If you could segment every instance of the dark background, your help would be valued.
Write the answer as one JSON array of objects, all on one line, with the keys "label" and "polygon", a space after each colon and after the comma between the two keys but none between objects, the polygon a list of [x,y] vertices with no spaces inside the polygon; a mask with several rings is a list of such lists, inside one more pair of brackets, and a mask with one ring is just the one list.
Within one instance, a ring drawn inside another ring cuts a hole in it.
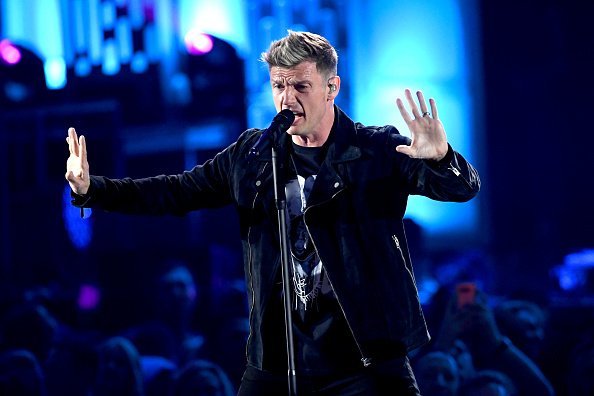
[{"label": "dark background", "polygon": [[590,49],[594,36],[587,18],[594,9],[593,3],[563,2],[488,2],[484,1],[482,14],[484,67],[487,170],[484,180],[489,199],[488,209],[493,238],[491,248],[501,260],[501,271],[514,278],[517,274],[525,280],[514,287],[536,287],[546,285],[547,269],[561,261],[568,252],[591,247],[593,242],[592,224],[594,219],[592,173],[594,161],[591,151],[594,142],[587,110],[592,103],[594,52]]}]

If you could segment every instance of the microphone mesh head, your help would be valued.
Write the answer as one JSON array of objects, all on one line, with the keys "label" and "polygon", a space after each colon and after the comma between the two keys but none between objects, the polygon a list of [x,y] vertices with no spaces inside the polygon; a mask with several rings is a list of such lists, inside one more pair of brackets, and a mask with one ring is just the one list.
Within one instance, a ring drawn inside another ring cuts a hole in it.
[{"label": "microphone mesh head", "polygon": [[275,118],[279,121],[280,125],[279,125],[281,129],[285,130],[289,128],[292,124],[295,118],[295,116],[292,111],[288,109],[283,109]]}]

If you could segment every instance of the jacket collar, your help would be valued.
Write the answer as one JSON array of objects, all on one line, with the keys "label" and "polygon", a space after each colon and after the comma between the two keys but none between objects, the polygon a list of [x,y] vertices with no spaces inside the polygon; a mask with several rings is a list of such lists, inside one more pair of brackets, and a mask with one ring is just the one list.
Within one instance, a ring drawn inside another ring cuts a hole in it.
[{"label": "jacket collar", "polygon": [[356,159],[361,156],[361,151],[358,146],[355,123],[347,116],[345,112],[341,110],[338,106],[334,105],[335,114],[335,118],[331,134],[332,141],[328,149],[327,157],[330,162],[335,163],[348,161]]},{"label": "jacket collar", "polygon": [[[348,161],[356,159],[361,156],[361,151],[358,146],[355,123],[336,105],[334,105],[335,118],[329,139],[332,139],[328,148],[327,159],[332,163],[336,163]],[[285,133],[280,138],[280,152],[287,153],[291,144],[291,136]],[[267,147],[258,158],[259,161],[271,162],[271,150]]]},{"label": "jacket collar", "polygon": [[[308,199],[308,206],[314,206],[330,199],[346,187],[342,172],[338,172],[334,165],[358,159],[361,155],[361,150],[358,144],[356,125],[341,109],[335,106],[335,118],[330,137],[328,152],[317,176],[316,181]],[[267,191],[272,195],[272,166],[267,166],[266,162],[271,162],[271,150],[267,149],[258,157],[260,165],[258,191]],[[280,149],[284,153],[288,153],[291,145],[291,138],[288,134],[284,134]],[[285,161],[281,162],[279,171],[285,174],[288,170],[287,155]],[[268,200],[264,200],[266,208],[271,211],[272,207],[268,205]],[[268,171],[264,172],[265,167]]]}]

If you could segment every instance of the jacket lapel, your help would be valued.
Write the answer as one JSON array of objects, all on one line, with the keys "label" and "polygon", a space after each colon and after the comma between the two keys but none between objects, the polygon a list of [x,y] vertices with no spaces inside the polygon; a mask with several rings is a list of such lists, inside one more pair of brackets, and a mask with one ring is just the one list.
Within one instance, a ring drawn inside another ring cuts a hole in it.
[{"label": "jacket lapel", "polygon": [[332,139],[326,158],[321,167],[315,183],[308,199],[308,206],[315,206],[330,200],[339,192],[346,188],[344,176],[337,169],[340,164],[356,160],[361,156],[361,151],[357,144],[355,123],[337,106],[335,106],[335,122]]},{"label": "jacket lapel", "polygon": [[[357,144],[356,128],[355,123],[335,104],[335,122],[332,139],[325,159],[321,167],[308,200],[308,206],[318,205],[329,200],[340,191],[346,187],[344,177],[336,170],[340,164],[356,160],[361,157],[361,150]],[[255,180],[256,189],[261,196],[258,201],[262,201],[267,213],[275,213],[273,183],[271,148],[261,151],[260,155],[255,161],[259,169]],[[281,137],[279,153],[288,153],[291,139],[288,133]],[[285,176],[288,163],[286,159],[281,163],[280,172]]]}]

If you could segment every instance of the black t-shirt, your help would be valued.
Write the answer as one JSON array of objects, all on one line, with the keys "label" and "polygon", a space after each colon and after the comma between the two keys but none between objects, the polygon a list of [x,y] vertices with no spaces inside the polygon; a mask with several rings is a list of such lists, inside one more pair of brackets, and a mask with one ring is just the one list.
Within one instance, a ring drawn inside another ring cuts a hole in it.
[{"label": "black t-shirt", "polygon": [[[361,366],[361,357],[325,270],[310,239],[303,218],[303,212],[307,205],[307,199],[315,183],[316,178],[326,153],[326,147],[304,147],[293,144],[293,148],[290,162],[293,169],[286,185],[288,225],[290,251],[292,318],[297,372],[308,375],[330,375],[337,372],[354,369]],[[286,370],[287,366],[284,326],[284,309],[282,297],[282,284],[280,272],[274,290],[274,295],[264,317],[263,331],[264,343],[264,368],[270,370]]]}]

